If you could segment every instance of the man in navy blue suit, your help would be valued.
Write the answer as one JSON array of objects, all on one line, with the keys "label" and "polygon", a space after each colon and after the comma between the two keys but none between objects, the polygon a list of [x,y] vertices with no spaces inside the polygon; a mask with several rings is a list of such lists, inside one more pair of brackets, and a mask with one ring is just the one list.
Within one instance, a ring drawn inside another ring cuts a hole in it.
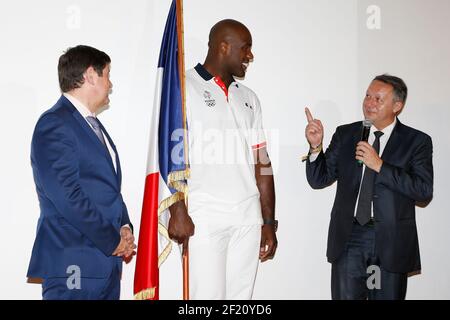
[{"label": "man in navy blue suit", "polygon": [[406,295],[408,273],[416,272],[421,269],[415,210],[416,203],[426,203],[432,200],[433,191],[432,138],[426,134],[403,124],[398,118],[405,105],[407,97],[407,87],[403,80],[397,77],[385,74],[374,78],[367,90],[363,104],[364,117],[373,124],[370,128],[367,142],[362,140],[362,122],[357,122],[337,127],[326,153],[322,152],[322,145],[324,129],[320,120],[314,119],[310,111],[306,109],[308,123],[305,133],[310,146],[306,169],[308,183],[315,189],[325,188],[337,181],[336,195],[331,214],[328,238],[327,258],[332,265],[331,287],[333,299],[403,300]]},{"label": "man in navy blue suit", "polygon": [[58,67],[59,82],[62,95],[55,105],[39,118],[33,135],[31,149],[31,162],[41,211],[38,223],[36,236],[27,276],[31,278],[42,278],[43,299],[119,299],[122,261],[131,257],[136,247],[126,206],[121,195],[121,170],[117,150],[112,140],[96,116],[100,109],[108,105],[112,84],[109,78],[111,60],[107,54],[94,48],[86,46],[77,46],[68,50],[60,57]]}]

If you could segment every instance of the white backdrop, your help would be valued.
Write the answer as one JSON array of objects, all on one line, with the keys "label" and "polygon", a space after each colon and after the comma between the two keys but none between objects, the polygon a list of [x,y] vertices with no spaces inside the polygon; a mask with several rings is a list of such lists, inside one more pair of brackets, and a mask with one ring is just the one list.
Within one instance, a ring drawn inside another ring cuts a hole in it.
[{"label": "white backdrop", "polygon": [[[450,2],[446,0],[284,0],[272,1],[244,0],[213,1],[209,0],[185,0],[186,66],[191,67],[205,58],[209,28],[222,18],[233,18],[246,23],[253,35],[255,61],[250,67],[245,83],[257,93],[262,103],[265,128],[269,130],[271,155],[276,174],[277,208],[279,249],[275,260],[260,265],[254,295],[254,299],[330,299],[330,267],[325,258],[326,243],[329,215],[334,197],[335,187],[313,192],[307,184],[300,156],[306,152],[304,106],[310,106],[314,116],[322,120],[326,128],[326,144],[337,125],[360,120],[362,116],[361,106],[366,87],[375,75],[386,72],[403,77],[409,86],[410,96],[401,118],[403,122],[426,132],[434,138],[435,198],[427,208],[418,210],[418,223],[423,269],[421,275],[410,278],[407,299],[450,299],[450,255],[448,251],[450,218],[444,201],[447,193],[445,185],[450,179],[446,163],[450,154],[450,129],[445,125],[450,116],[447,94],[450,88],[450,45],[448,41]],[[0,237],[2,258],[0,266],[0,299],[41,299],[41,286],[26,283],[26,274],[39,213],[29,157],[31,135],[38,117],[58,99],[57,60],[66,48],[80,44],[88,44],[107,52],[112,58],[112,80],[114,87],[110,109],[100,116],[119,149],[123,173],[123,194],[138,236],[145,174],[149,128],[159,47],[171,0],[59,0],[17,0],[2,2],[0,11],[1,69],[0,88],[0,194],[2,230]],[[161,298],[181,299],[181,276],[177,264],[176,251],[162,271]],[[123,268],[122,299],[132,299],[134,265],[134,261]]]}]

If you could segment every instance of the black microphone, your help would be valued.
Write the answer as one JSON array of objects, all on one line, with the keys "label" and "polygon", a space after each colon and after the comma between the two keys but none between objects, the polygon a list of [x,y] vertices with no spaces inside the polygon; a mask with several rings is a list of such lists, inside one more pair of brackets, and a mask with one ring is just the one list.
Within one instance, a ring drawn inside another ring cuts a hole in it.
[{"label": "black microphone", "polygon": [[[370,130],[372,125],[372,121],[367,119],[362,122],[362,124],[361,141],[363,141],[367,142],[370,134]],[[358,161],[358,165],[361,166],[363,165],[363,161],[359,160]]]}]

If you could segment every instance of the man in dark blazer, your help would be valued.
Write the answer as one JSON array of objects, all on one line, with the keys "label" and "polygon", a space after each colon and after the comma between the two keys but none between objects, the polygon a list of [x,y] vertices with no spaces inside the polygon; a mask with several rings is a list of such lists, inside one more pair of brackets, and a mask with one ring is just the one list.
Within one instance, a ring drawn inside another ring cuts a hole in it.
[{"label": "man in dark blazer", "polygon": [[408,273],[421,270],[415,215],[416,203],[430,202],[433,191],[432,140],[428,135],[401,123],[397,117],[403,109],[407,98],[407,87],[402,79],[388,75],[376,76],[369,86],[363,104],[364,117],[372,123],[368,142],[362,141],[362,121],[338,127],[326,152],[322,152],[323,128],[321,121],[313,118],[308,108],[305,109],[308,122],[305,133],[310,146],[310,151],[307,158],[306,173],[309,184],[315,189],[322,189],[337,181],[337,189],[329,229],[327,253],[328,260],[332,265],[332,299],[405,299]]},{"label": "man in dark blazer", "polygon": [[109,77],[111,60],[107,54],[89,46],[78,46],[68,50],[59,58],[58,71],[60,87],[63,94],[56,104],[39,118],[32,138],[31,155],[31,162],[41,211],[37,227],[37,232],[27,276],[31,278],[42,278],[43,299],[120,299],[120,281],[123,259],[131,256],[135,247],[131,224],[126,207],[121,194],[121,170],[117,149],[105,129],[96,116],[100,109],[109,103],[108,96],[112,87]]}]

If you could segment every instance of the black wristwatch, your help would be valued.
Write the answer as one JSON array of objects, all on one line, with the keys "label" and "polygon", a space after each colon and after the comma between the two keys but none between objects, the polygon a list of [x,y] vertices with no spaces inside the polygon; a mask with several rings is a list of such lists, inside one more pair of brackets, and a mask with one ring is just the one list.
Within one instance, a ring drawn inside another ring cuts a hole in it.
[{"label": "black wristwatch", "polygon": [[278,228],[278,220],[270,219],[263,219],[263,224],[266,225],[273,225],[275,230],[276,232]]}]

